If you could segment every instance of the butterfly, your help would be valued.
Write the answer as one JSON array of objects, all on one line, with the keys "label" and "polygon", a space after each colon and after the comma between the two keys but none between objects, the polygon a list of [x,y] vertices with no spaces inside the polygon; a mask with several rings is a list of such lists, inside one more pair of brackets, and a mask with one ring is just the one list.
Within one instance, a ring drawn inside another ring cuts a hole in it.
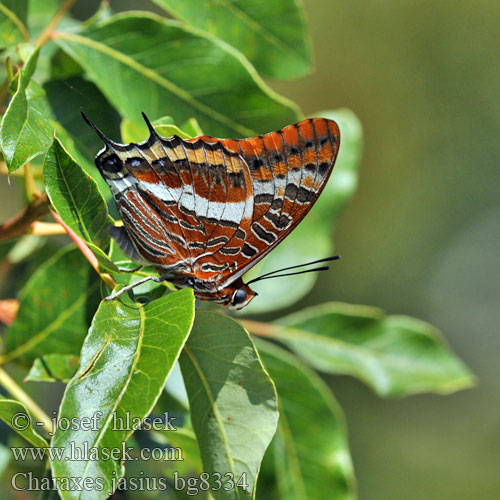
[{"label": "butterfly", "polygon": [[[245,139],[218,139],[207,135],[184,140],[177,136],[161,137],[143,112],[150,134],[148,139],[141,143],[119,144],[108,139],[82,111],[83,117],[104,142],[105,146],[96,156],[95,165],[110,187],[123,223],[122,227],[110,226],[110,233],[122,251],[133,261],[142,265],[154,265],[160,276],[146,277],[107,298],[112,299],[122,292],[148,280],[172,282],[177,288],[192,287],[196,298],[237,309],[243,308],[257,295],[248,284],[263,279],[277,272],[269,273],[247,283],[243,282],[242,276],[277,246],[308,213],[327,183],[336,159],[340,143],[339,129],[335,121],[322,118],[307,119],[262,136]],[[310,263],[334,260],[337,256]],[[302,266],[292,266],[281,271]]]}]

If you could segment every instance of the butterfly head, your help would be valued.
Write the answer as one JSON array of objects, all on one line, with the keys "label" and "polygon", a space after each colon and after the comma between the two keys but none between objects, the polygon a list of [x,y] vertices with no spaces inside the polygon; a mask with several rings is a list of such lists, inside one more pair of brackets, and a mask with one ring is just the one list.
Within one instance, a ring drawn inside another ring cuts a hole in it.
[{"label": "butterfly head", "polygon": [[250,303],[250,301],[258,294],[254,291],[240,279],[225,288],[219,291],[219,293],[227,297],[227,301],[222,305],[226,305],[230,308],[238,310],[241,309]]},{"label": "butterfly head", "polygon": [[257,294],[247,285],[240,278],[224,288],[216,289],[213,288],[213,283],[208,283],[193,277],[183,277],[173,282],[179,288],[189,287],[193,288],[195,297],[199,300],[213,302],[223,306],[238,310],[248,305]]}]

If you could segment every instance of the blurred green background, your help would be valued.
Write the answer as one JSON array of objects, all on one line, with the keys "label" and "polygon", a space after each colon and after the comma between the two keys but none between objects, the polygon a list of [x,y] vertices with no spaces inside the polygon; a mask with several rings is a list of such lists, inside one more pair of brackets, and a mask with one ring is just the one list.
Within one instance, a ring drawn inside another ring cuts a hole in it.
[{"label": "blurred green background", "polygon": [[336,249],[343,257],[330,273],[324,273],[311,301],[329,299],[380,306],[390,313],[403,313],[423,318],[441,329],[452,347],[478,376],[477,388],[446,397],[427,395],[392,401],[378,399],[356,380],[336,377],[328,380],[345,411],[361,500],[411,500],[483,500],[500,498],[500,303],[500,46],[500,6],[498,1],[463,2],[456,0],[401,0],[336,2],[329,0],[305,0],[316,61],[316,73],[300,81],[274,87],[298,102],[306,114],[325,108],[349,107],[361,118],[366,138],[358,192],[342,218],[335,234]]},{"label": "blurred green background", "polygon": [[[306,114],[342,107],[349,107],[361,118],[366,139],[358,192],[341,219],[335,238],[337,251],[344,257],[322,276],[315,290],[300,306],[330,300],[382,306],[388,313],[403,313],[425,319],[441,329],[451,345],[478,377],[478,387],[446,397],[426,395],[391,401],[378,399],[362,384],[345,376],[328,379],[346,414],[361,500],[487,500],[500,498],[500,338],[499,325],[500,257],[500,72],[500,10],[498,1],[419,0],[352,1],[304,0],[315,54],[315,73],[295,82],[270,82],[275,89],[299,103]],[[0,188],[2,214],[16,213],[19,193],[3,183]],[[95,9],[97,1],[77,2],[72,13],[84,18]],[[114,8],[150,8],[149,2],[117,0],[111,3]]]}]

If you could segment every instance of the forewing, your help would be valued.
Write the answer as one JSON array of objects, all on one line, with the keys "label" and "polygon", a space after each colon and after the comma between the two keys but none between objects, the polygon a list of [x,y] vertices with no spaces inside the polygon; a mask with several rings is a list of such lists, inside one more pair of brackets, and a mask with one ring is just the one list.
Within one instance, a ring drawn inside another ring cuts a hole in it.
[{"label": "forewing", "polygon": [[[207,280],[229,268],[234,259],[226,257],[240,252],[252,219],[253,201],[253,184],[247,167],[239,153],[228,151],[221,142],[198,139],[185,141],[176,136],[166,139],[153,134],[146,142],[140,144],[118,145],[111,142],[99,157],[97,163],[111,187],[126,229],[134,245],[143,258],[161,267],[169,268],[184,264],[188,268],[203,255],[211,257],[198,266],[197,278]],[[105,167],[112,162],[115,173]]]}]

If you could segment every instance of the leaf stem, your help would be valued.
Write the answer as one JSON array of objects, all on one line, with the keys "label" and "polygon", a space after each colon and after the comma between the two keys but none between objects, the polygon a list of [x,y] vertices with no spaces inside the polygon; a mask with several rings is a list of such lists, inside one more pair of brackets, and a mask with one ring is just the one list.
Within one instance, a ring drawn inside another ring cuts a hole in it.
[{"label": "leaf stem", "polygon": [[65,14],[72,6],[76,0],[66,0],[60,8],[55,14],[51,20],[39,35],[35,41],[35,44],[42,46],[51,38],[52,31],[54,30],[62,19]]},{"label": "leaf stem", "polygon": [[55,220],[63,227],[65,231],[70,237],[74,242],[90,264],[99,275],[106,285],[112,289],[116,286],[116,282],[109,274],[101,272],[98,261],[94,254],[90,249],[83,239],[78,236],[61,218],[54,210],[51,210],[51,213]]},{"label": "leaf stem", "polygon": [[31,202],[36,198],[36,194],[37,190],[34,177],[33,171],[29,162],[24,165],[25,188],[28,200]]},{"label": "leaf stem", "polygon": [[30,397],[4,369],[0,367],[0,383],[12,396],[25,405],[36,420],[43,424],[43,428],[47,433],[52,434],[53,432],[53,424],[50,418],[36,402]]}]

